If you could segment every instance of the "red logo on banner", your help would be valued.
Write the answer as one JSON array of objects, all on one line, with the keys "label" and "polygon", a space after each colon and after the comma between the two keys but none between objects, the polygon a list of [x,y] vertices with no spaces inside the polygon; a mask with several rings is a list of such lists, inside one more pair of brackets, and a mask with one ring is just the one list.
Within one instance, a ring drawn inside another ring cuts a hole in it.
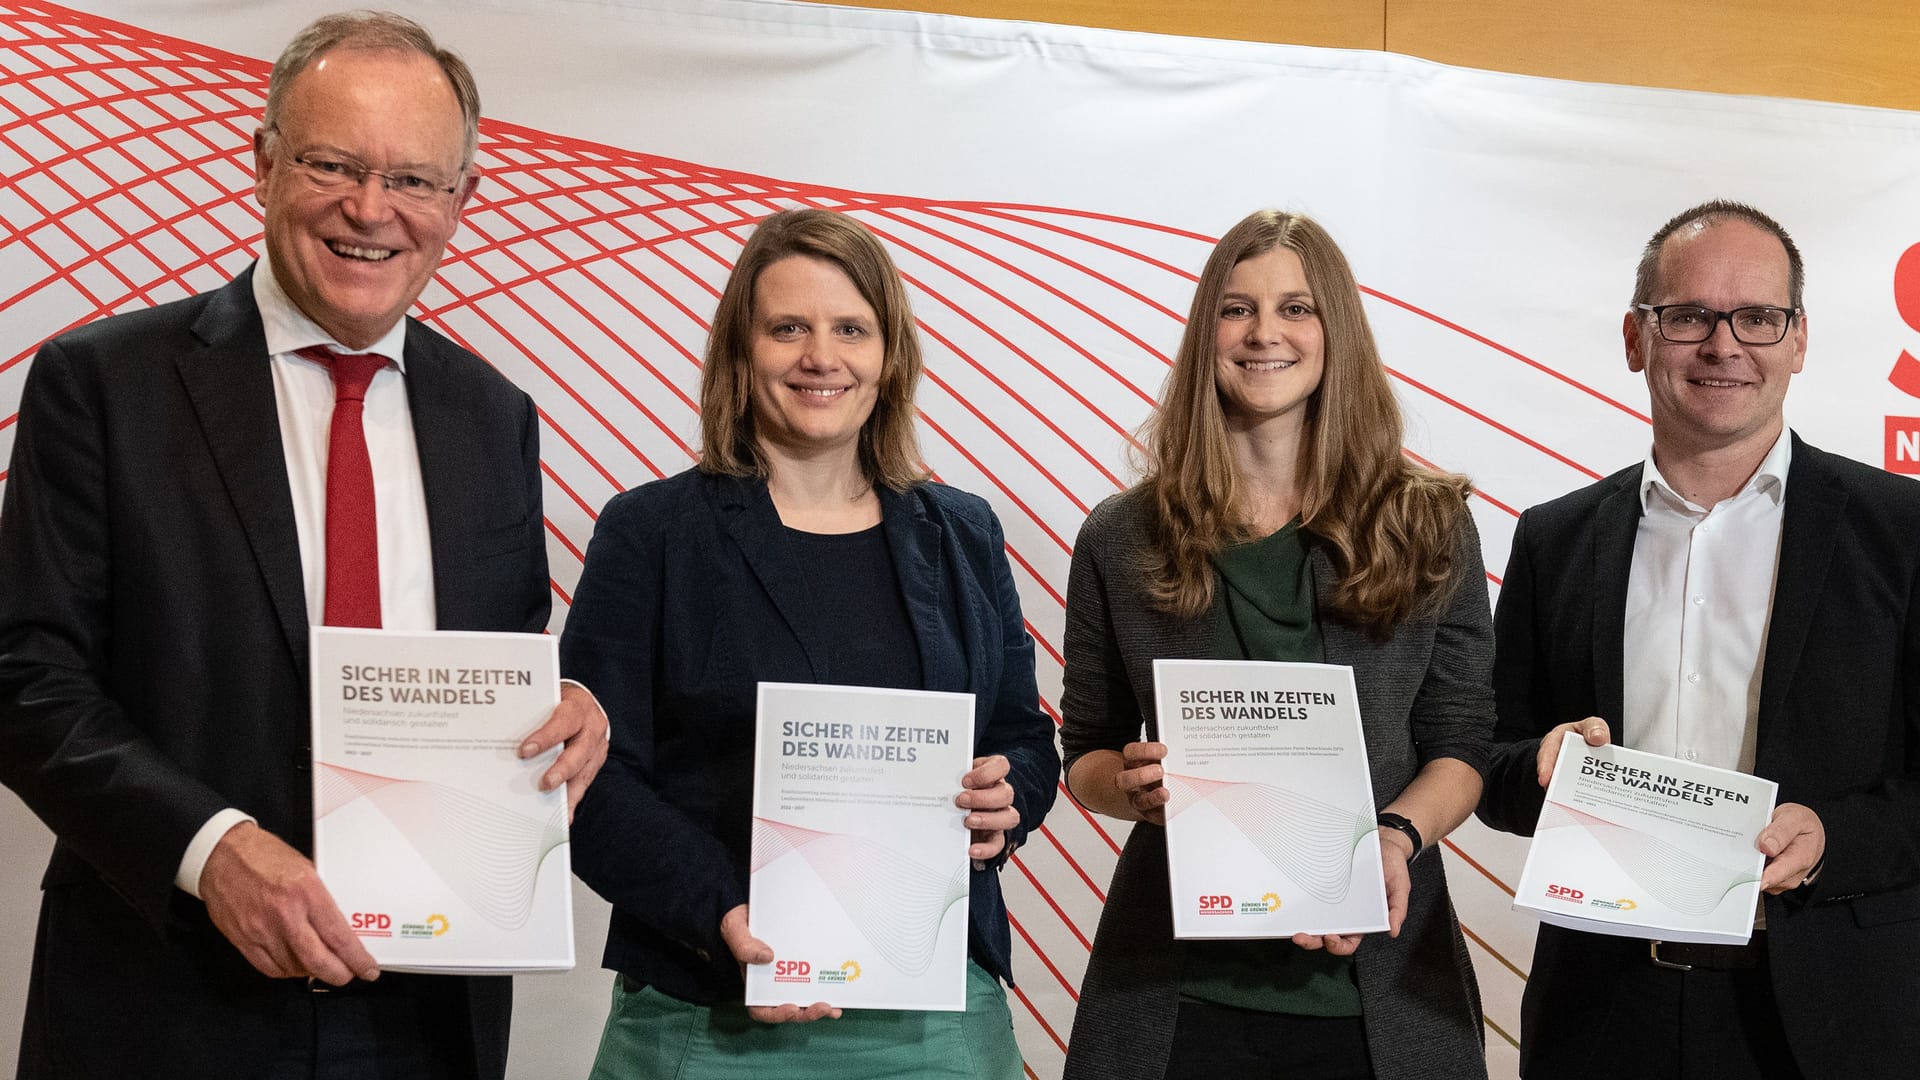
[{"label": "red logo on banner", "polygon": [[[1920,417],[1887,416],[1885,431],[1885,470],[1900,474],[1920,475]],[[1912,359],[1904,355],[1902,359]]]},{"label": "red logo on banner", "polygon": [[[1891,416],[1886,417],[1884,457],[1884,469],[1896,473],[1920,475],[1920,418]],[[1920,244],[1915,244],[1906,250],[1896,263],[1893,282],[1896,308],[1909,327],[1920,332]],[[1890,384],[1910,396],[1920,399],[1920,361],[1909,351],[1902,350],[1888,377]]]}]

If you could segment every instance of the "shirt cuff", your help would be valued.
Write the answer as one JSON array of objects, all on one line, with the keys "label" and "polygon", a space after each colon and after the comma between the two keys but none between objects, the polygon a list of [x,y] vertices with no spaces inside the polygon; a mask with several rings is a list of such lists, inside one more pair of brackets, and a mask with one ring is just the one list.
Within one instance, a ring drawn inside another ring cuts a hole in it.
[{"label": "shirt cuff", "polygon": [[256,822],[255,818],[235,808],[227,808],[216,813],[197,831],[185,850],[175,877],[177,887],[198,899],[200,879],[206,862],[222,837],[233,827],[245,822]]}]

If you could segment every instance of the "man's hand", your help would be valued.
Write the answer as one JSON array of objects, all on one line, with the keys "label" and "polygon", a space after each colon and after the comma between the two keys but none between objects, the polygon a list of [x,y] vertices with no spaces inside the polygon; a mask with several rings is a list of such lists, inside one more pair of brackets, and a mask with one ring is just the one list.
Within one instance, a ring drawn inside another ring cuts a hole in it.
[{"label": "man's hand", "polygon": [[956,805],[969,811],[965,819],[966,826],[971,830],[970,859],[979,862],[995,858],[1006,845],[1006,831],[1019,826],[1019,812],[1014,806],[1014,790],[1005,778],[1010,771],[1010,763],[1004,755],[975,757],[972,769],[962,777],[963,790],[955,798]]},{"label": "man's hand", "polygon": [[566,783],[569,820],[594,777],[606,760],[608,749],[608,720],[591,693],[577,684],[563,683],[560,701],[543,725],[527,737],[519,747],[518,754],[523,759],[534,757],[563,742],[566,747],[538,781],[540,791],[547,791]]},{"label": "man's hand", "polygon": [[257,970],[272,978],[313,977],[341,987],[356,977],[373,981],[380,973],[375,961],[352,932],[310,861],[282,840],[251,822],[244,822],[225,832],[207,859],[199,882],[200,894],[215,925]]},{"label": "man's hand", "polygon": [[1776,807],[1768,824],[1757,837],[1756,846],[1767,857],[1763,872],[1762,887],[1769,894],[1778,894],[1800,887],[1819,864],[1824,855],[1825,845],[1824,825],[1815,812],[1802,804],[1786,803]]},{"label": "man's hand", "polygon": [[1587,745],[1597,747],[1610,743],[1610,731],[1607,723],[1603,718],[1591,716],[1579,721],[1558,725],[1545,734],[1541,739],[1537,756],[1537,772],[1539,785],[1544,789],[1549,786],[1566,731],[1573,731],[1583,736]]},{"label": "man's hand", "polygon": [[[736,960],[741,964],[743,973],[746,965],[771,963],[774,958],[773,950],[764,942],[752,936],[749,930],[748,905],[742,904],[731,909],[723,916],[720,926],[721,936]],[[747,1011],[750,1018],[761,1023],[804,1023],[826,1018],[840,1019],[843,1010],[817,1001],[809,1007],[790,1003],[777,1006],[749,1006]]]}]

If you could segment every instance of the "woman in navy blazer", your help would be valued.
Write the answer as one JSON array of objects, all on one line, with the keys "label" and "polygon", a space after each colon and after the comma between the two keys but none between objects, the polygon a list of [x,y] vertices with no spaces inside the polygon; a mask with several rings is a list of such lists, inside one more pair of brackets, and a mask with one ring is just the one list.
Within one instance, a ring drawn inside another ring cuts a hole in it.
[{"label": "woman in navy blazer", "polygon": [[[984,500],[926,480],[913,435],[913,393],[922,366],[907,297],[891,260],[868,230],[842,214],[788,210],[762,221],[744,249],[716,313],[702,377],[703,458],[695,469],[615,496],[600,517],[561,643],[563,670],[594,687],[613,724],[611,757],[573,822],[574,871],[614,906],[604,964],[620,973],[594,1077],[1021,1076],[1002,980],[1010,981],[1010,931],[997,877],[1002,864],[1051,806],[1059,768],[1051,724],[1039,710],[1033,659],[998,522]],[[773,951],[746,931],[756,688],[760,681],[887,685],[975,694],[975,762],[955,800],[971,831],[969,1008],[963,1014],[833,1010],[822,1004],[745,1009],[741,965],[771,961]]]}]

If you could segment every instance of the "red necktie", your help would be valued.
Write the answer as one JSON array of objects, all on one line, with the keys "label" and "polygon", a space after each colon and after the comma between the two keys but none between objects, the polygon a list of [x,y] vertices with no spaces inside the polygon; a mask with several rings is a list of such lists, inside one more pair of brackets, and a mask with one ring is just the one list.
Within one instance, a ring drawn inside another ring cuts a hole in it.
[{"label": "red necktie", "polygon": [[317,346],[297,351],[299,355],[330,367],[336,395],[330,430],[326,490],[325,560],[326,570],[324,625],[377,628],[382,626],[373,474],[363,430],[364,396],[375,373],[389,362],[381,354],[342,354]]}]

